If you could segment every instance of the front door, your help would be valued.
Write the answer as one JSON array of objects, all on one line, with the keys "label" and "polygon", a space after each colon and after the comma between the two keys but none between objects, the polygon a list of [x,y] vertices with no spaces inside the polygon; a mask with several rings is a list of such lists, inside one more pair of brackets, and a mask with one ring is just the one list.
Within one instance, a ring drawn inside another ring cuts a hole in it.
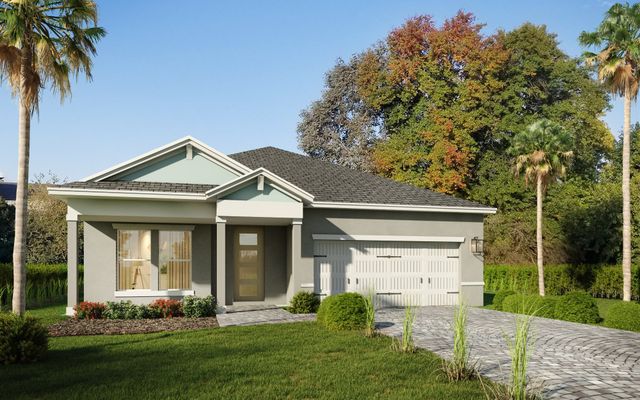
[{"label": "front door", "polygon": [[263,228],[259,227],[244,227],[240,226],[235,229],[234,246],[235,281],[234,300],[239,301],[264,301],[264,257]]}]

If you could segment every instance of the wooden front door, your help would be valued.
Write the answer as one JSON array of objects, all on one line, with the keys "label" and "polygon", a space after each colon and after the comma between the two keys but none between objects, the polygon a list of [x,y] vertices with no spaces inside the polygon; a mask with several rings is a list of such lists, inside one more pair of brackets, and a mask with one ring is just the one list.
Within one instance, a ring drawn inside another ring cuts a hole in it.
[{"label": "wooden front door", "polygon": [[264,301],[264,233],[262,227],[248,227],[240,226],[235,229],[234,238],[234,248],[235,280],[234,301]]}]

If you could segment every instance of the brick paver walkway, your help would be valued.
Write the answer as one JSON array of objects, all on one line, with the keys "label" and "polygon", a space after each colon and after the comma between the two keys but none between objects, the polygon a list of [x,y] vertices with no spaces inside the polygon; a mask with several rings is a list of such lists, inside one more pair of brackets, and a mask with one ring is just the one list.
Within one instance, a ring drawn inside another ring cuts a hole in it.
[{"label": "brick paver walkway", "polygon": [[[535,340],[529,371],[530,379],[534,387],[541,387],[545,398],[568,399],[640,399],[640,334],[594,326],[540,318],[534,318],[532,330]],[[513,335],[515,324],[515,315],[486,309],[470,308],[468,318],[468,332],[472,358],[476,359],[483,375],[498,381],[508,380],[510,359],[504,335]],[[455,308],[443,306],[418,308],[414,328],[414,339],[417,346],[427,349],[445,358],[450,357],[453,344],[451,325]],[[377,311],[377,319],[380,329],[384,334],[397,336],[401,334],[404,311],[400,309],[385,309]]]},{"label": "brick paver walkway", "polygon": [[285,323],[315,320],[315,314],[292,314],[280,308],[276,308],[274,309],[269,309],[246,311],[220,314],[216,316],[220,327],[230,326],[251,325]]}]

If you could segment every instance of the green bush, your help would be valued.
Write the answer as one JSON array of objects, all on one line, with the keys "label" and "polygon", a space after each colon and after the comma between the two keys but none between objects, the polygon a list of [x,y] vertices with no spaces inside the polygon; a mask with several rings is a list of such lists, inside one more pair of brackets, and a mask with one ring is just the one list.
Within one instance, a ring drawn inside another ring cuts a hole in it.
[{"label": "green bush", "polygon": [[513,290],[505,289],[507,290],[501,290],[496,293],[493,299],[493,304],[492,302],[493,309],[498,310],[502,310],[503,303],[504,299],[508,297],[509,296],[514,295],[517,293]]},{"label": "green bush", "polygon": [[188,296],[183,299],[182,304],[182,309],[185,317],[199,318],[202,317],[210,317],[215,316],[216,312],[216,306],[217,306],[215,298],[210,295],[205,297]]},{"label": "green bush", "polygon": [[505,298],[502,304],[502,310],[508,312],[523,314],[533,315],[546,318],[555,318],[555,309],[558,298],[554,296],[547,296],[543,297],[535,294],[515,294]]},{"label": "green bush", "polygon": [[363,296],[357,293],[344,293],[330,296],[321,303],[318,315],[318,321],[322,323],[327,328],[333,330],[355,330],[364,329],[366,325],[366,311],[365,300]]},{"label": "green bush", "polygon": [[111,319],[137,319],[139,314],[138,310],[139,306],[135,305],[130,301],[122,301],[118,302],[106,302],[106,308],[103,314],[104,318]]},{"label": "green bush", "polygon": [[[562,295],[573,291],[582,290],[589,292],[593,297],[612,298],[622,298],[622,270],[620,265],[546,265],[545,270],[545,290],[547,295]],[[497,292],[501,290],[513,290],[519,293],[536,294],[538,289],[536,265],[496,265],[486,264],[484,270],[485,290],[489,292]],[[640,269],[637,265],[632,270],[632,298],[640,301]]]},{"label": "green bush", "polygon": [[33,362],[43,357],[48,348],[48,334],[47,330],[36,318],[29,316],[20,316],[8,313],[0,313],[0,364],[7,364],[25,362]]},{"label": "green bush", "polygon": [[595,299],[588,293],[581,291],[575,291],[560,297],[556,304],[555,313],[555,318],[572,322],[587,323],[597,323],[600,319],[598,308]]},{"label": "green bush", "polygon": [[608,327],[633,331],[640,332],[640,303],[624,302],[620,302],[612,305],[604,322],[607,327]]},{"label": "green bush", "polygon": [[304,314],[315,313],[318,309],[320,302],[317,296],[313,293],[304,291],[300,291],[294,295],[291,301],[288,309],[291,313],[300,314]]}]

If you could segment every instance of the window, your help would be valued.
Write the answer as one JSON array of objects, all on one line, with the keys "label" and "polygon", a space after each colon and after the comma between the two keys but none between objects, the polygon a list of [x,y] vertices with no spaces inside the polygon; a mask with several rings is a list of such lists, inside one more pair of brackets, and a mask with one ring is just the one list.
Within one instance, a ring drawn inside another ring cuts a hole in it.
[{"label": "window", "polygon": [[192,268],[192,232],[188,230],[182,230],[178,227],[174,230],[170,230],[173,226],[167,226],[168,230],[140,229],[129,229],[127,225],[126,229],[117,229],[117,272],[116,291],[139,290],[191,290]]},{"label": "window", "polygon": [[191,266],[192,262],[191,251],[191,231],[159,231],[159,238],[160,243],[159,250],[159,289],[191,289]]},{"label": "window", "polygon": [[117,237],[117,290],[142,289],[151,289],[151,231],[147,230],[119,230]]}]

